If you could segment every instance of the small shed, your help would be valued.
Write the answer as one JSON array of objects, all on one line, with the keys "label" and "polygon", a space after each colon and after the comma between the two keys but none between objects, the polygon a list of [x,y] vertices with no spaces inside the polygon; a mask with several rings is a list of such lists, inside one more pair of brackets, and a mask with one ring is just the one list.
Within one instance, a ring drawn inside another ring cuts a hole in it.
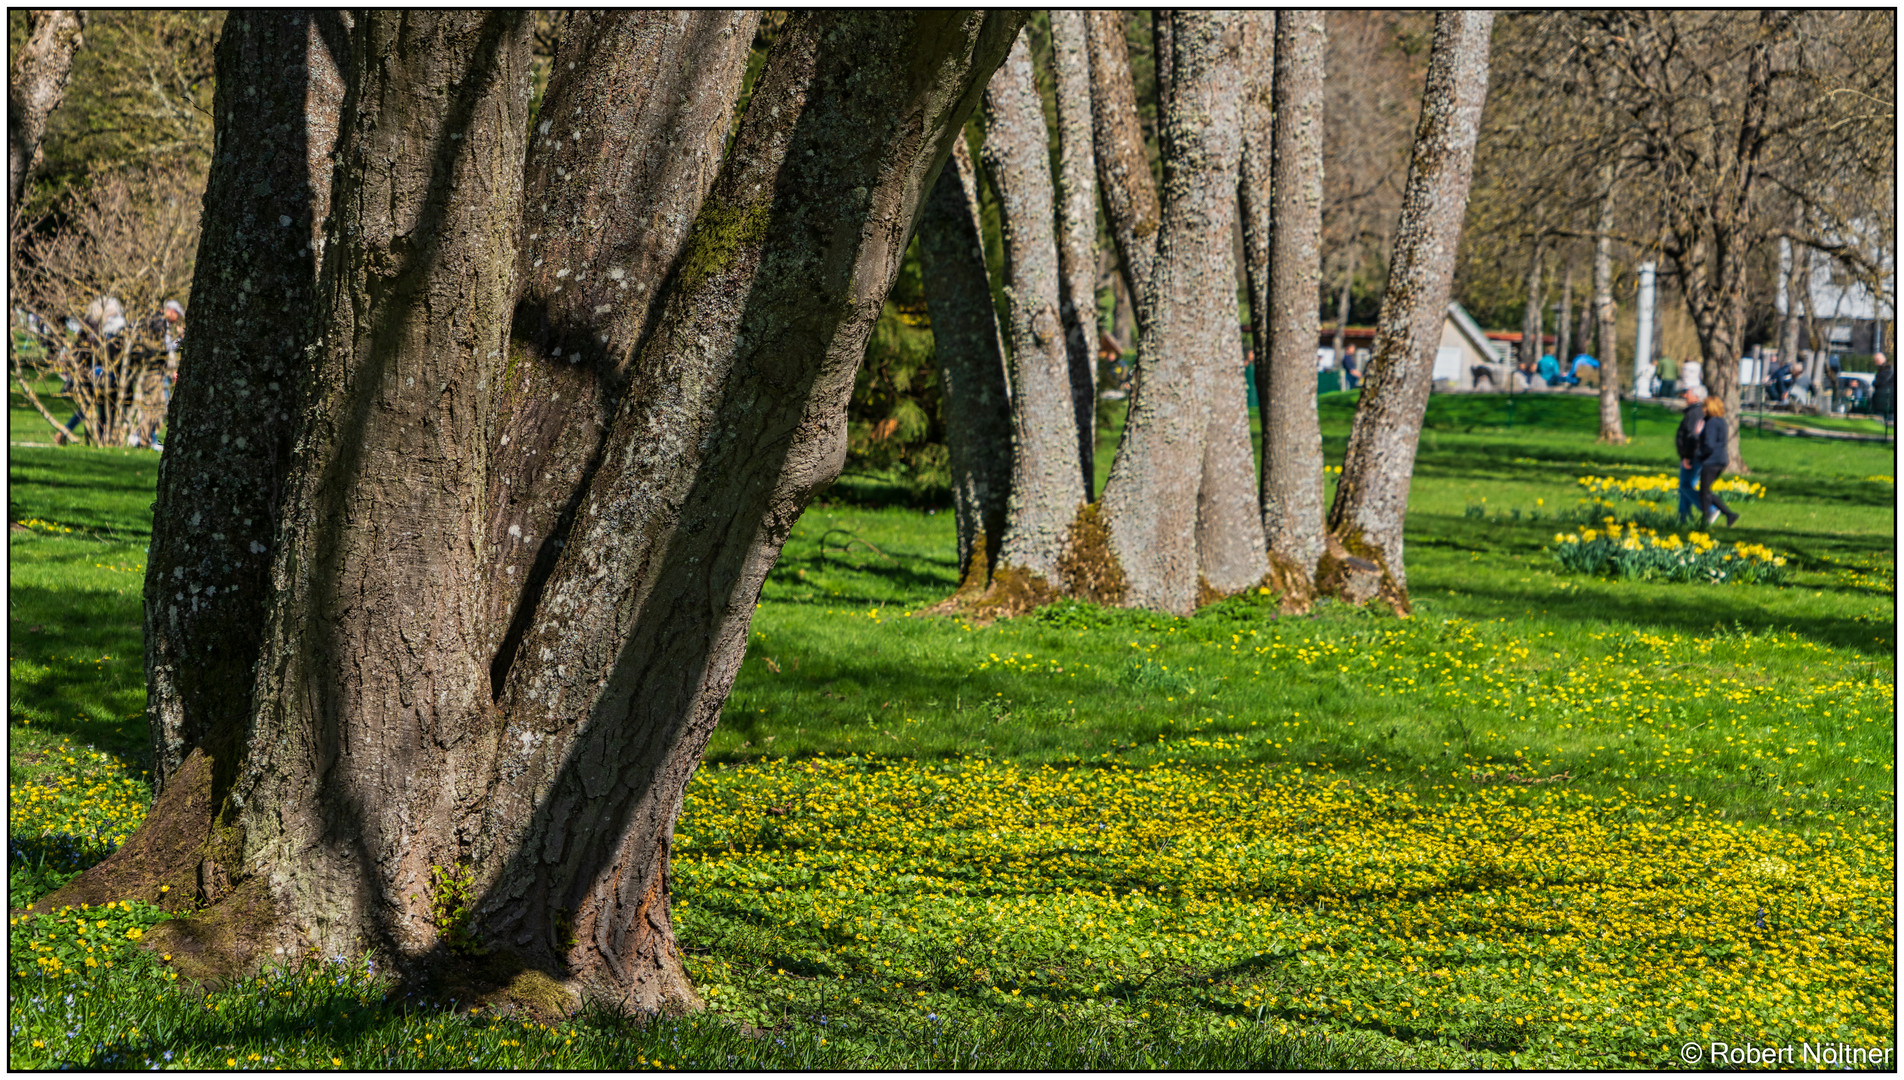
[{"label": "small shed", "polygon": [[[1486,333],[1458,303],[1449,302],[1435,356],[1432,379],[1437,389],[1456,390],[1484,389],[1503,390],[1507,387],[1510,345],[1494,339],[1500,336]],[[1376,334],[1375,327],[1348,326],[1344,331],[1345,344],[1365,354],[1373,350]],[[1332,351],[1334,327],[1326,324],[1320,329],[1318,342],[1319,350]]]},{"label": "small shed", "polygon": [[1497,390],[1506,388],[1508,363],[1489,336],[1458,303],[1450,302],[1444,320],[1432,376],[1437,389],[1474,390],[1477,386]]}]

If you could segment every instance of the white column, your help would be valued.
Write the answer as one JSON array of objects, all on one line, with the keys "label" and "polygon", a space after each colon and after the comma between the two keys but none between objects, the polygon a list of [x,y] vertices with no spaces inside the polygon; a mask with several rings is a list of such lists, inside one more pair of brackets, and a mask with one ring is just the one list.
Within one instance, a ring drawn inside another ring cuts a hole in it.
[{"label": "white column", "polygon": [[1653,261],[1640,264],[1638,289],[1634,379],[1635,395],[1641,398],[1650,398],[1655,369],[1653,354],[1653,330],[1656,265]]}]

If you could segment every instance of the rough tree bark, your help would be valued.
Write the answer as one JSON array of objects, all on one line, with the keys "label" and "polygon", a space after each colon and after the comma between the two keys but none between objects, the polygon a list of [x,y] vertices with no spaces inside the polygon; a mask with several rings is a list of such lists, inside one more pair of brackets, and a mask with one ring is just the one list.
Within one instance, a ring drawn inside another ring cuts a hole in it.
[{"label": "rough tree bark", "polygon": [[[150,934],[189,969],[238,971],[279,950],[378,951],[404,962],[440,957],[466,936],[498,963],[535,968],[630,1012],[693,1006],[668,921],[668,846],[683,794],[737,669],[758,587],[805,502],[840,470],[853,371],[899,265],[925,190],[1022,18],[939,11],[796,14],[782,30],[734,140],[628,366],[600,456],[508,664],[485,626],[484,583],[521,553],[487,548],[498,431],[515,408],[510,366],[548,362],[510,348],[527,99],[527,20],[519,13],[371,13],[354,30],[352,70],[307,402],[280,518],[270,616],[244,763],[196,867],[207,909]],[[447,889],[469,921],[458,927],[430,897]],[[613,262],[555,280],[615,279]],[[691,147],[701,132],[669,129]],[[597,52],[578,66],[618,62]]]},{"label": "rough tree bark", "polygon": [[1486,90],[1492,12],[1450,11],[1437,13],[1422,104],[1374,349],[1350,435],[1342,474],[1328,520],[1333,544],[1318,573],[1319,588],[1361,603],[1379,592],[1400,614],[1409,612],[1403,556],[1403,530],[1413,466],[1429,392],[1432,365],[1448,301],[1457,244],[1466,206],[1480,113]]},{"label": "rough tree bark", "polygon": [[270,578],[300,396],[330,198],[349,47],[344,15],[235,10],[227,19],[215,56],[218,80],[212,103],[217,147],[208,175],[192,293],[193,333],[170,409],[168,448],[160,463],[144,591],[145,664],[156,798],[145,825],[110,857],[46,901],[50,904],[93,902],[138,895],[172,910],[192,904],[197,894],[197,852],[236,773],[273,586]]},{"label": "rough tree bark", "polygon": [[1061,317],[1058,247],[1053,230],[1053,188],[1047,148],[1048,137],[1028,44],[1021,39],[993,76],[984,97],[987,123],[983,157],[999,199],[1008,297],[1013,466],[1007,525],[992,600],[1015,607],[1029,599],[1018,594],[1029,591],[1041,597],[1060,581],[1059,564],[1071,525],[1086,500],[1073,402],[1070,364]]},{"label": "rough tree bark", "polygon": [[[1290,609],[1306,608],[1313,591],[1315,569],[1325,549],[1322,446],[1316,407],[1314,349],[1318,334],[1322,177],[1323,69],[1327,35],[1320,11],[1285,11],[1274,16],[1273,87],[1276,106],[1272,130],[1252,124],[1245,131],[1243,209],[1253,232],[1269,232],[1264,237],[1251,236],[1252,262],[1252,304],[1259,361],[1256,374],[1263,434],[1263,462],[1259,501],[1273,581]],[[1251,179],[1273,160],[1273,181]]]},{"label": "rough tree bark", "polygon": [[[1234,187],[1223,224],[1221,268],[1227,278],[1211,278],[1209,305],[1212,317],[1210,351],[1196,369],[1206,384],[1206,432],[1198,495],[1196,537],[1199,571],[1199,604],[1260,584],[1270,570],[1258,496],[1248,406],[1248,377],[1243,337],[1237,325],[1236,292],[1246,284],[1238,262],[1245,252]],[[1210,119],[1225,116],[1239,128],[1228,144],[1231,160],[1225,165],[1233,181],[1239,176],[1243,143],[1242,98],[1247,83],[1240,52],[1245,32],[1251,28],[1245,13],[1227,13],[1223,19],[1231,85],[1221,91],[1232,101]],[[1308,377],[1312,406],[1314,389],[1312,360]]]},{"label": "rough tree bark", "polygon": [[1541,287],[1543,246],[1541,237],[1536,235],[1533,240],[1525,281],[1526,296],[1524,307],[1520,359],[1530,364],[1538,363],[1542,352],[1541,332],[1542,328],[1542,302]]},{"label": "rough tree bark", "polygon": [[1611,250],[1617,176],[1610,164],[1603,172],[1604,189],[1596,225],[1593,275],[1596,358],[1599,362],[1599,442],[1617,445],[1623,444],[1628,440],[1623,432],[1619,403],[1620,381],[1617,344],[1616,309],[1614,300]]},{"label": "rough tree bark", "polygon": [[[1205,12],[1175,12],[1172,17],[1174,83],[1171,108],[1164,121],[1171,134],[1165,188],[1167,195],[1151,279],[1152,317],[1140,341],[1138,368],[1127,425],[1101,503],[1110,552],[1125,584],[1123,603],[1178,613],[1192,611],[1207,589],[1198,547],[1198,515],[1216,379],[1229,378],[1240,346],[1235,336],[1232,249],[1240,141],[1239,19]],[[1227,352],[1233,362],[1216,366]]]},{"label": "rough tree bark", "polygon": [[558,48],[536,128],[529,137],[525,197],[517,238],[517,297],[502,384],[504,403],[488,444],[486,550],[490,555],[480,622],[493,659],[491,689],[500,688],[545,582],[567,539],[588,479],[600,465],[607,431],[640,347],[650,330],[668,274],[678,261],[704,200],[718,173],[759,12],[624,10],[572,13]]},{"label": "rough tree bark", "polygon": [[1095,285],[1097,274],[1097,207],[1089,65],[1084,12],[1073,9],[1054,9],[1049,12],[1052,37],[1052,70],[1055,86],[1059,164],[1057,175],[1057,223],[1060,281],[1060,316],[1065,329],[1080,464],[1086,502],[1091,498],[1095,481],[1097,311]]},{"label": "rough tree bark", "polygon": [[9,142],[9,212],[18,207],[28,171],[41,159],[41,143],[49,115],[59,106],[75,55],[81,44],[86,11],[62,10],[28,10],[26,42],[14,57],[9,74],[8,126]]},{"label": "rough tree bark", "polygon": [[1112,236],[1131,291],[1139,338],[1148,327],[1151,267],[1160,217],[1159,203],[1140,124],[1125,35],[1125,14],[1118,10],[1094,10],[1087,13],[1086,24],[1090,65],[1094,154],[1100,190]]},{"label": "rough tree bark", "polygon": [[943,403],[957,528],[959,584],[954,601],[975,598],[988,586],[1002,547],[1012,470],[1012,417],[1003,343],[988,279],[974,170],[964,139],[960,137],[928,198],[918,227],[924,287],[930,315]]},{"label": "rough tree bark", "polygon": [[474,914],[484,940],[506,941],[628,1010],[650,1011],[694,1002],[676,957],[667,911],[668,848],[685,790],[739,666],[758,588],[805,503],[842,468],[852,377],[905,252],[921,201],[1023,19],[1019,14],[928,11],[797,13],[783,28],[632,375],[599,469],[522,646],[497,703],[507,721],[479,836],[494,838],[471,853],[486,886]]}]

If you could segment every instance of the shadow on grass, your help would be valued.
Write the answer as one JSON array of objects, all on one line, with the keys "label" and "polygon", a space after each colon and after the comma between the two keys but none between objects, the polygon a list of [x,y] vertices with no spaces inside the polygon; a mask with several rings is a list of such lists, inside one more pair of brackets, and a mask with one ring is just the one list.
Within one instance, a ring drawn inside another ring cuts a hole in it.
[{"label": "shadow on grass", "polygon": [[[1873,656],[1889,656],[1894,652],[1892,638],[1873,635],[1884,625],[1851,617],[1775,612],[1741,602],[1708,602],[1676,603],[1672,597],[1609,595],[1607,591],[1554,590],[1541,595],[1473,582],[1455,596],[1440,598],[1445,605],[1464,594],[1486,611],[1508,610],[1517,605],[1536,604],[1544,617],[1599,626],[1614,623],[1698,635],[1730,630],[1758,633],[1796,633],[1808,640]],[[1714,591],[1738,586],[1709,586]]]}]

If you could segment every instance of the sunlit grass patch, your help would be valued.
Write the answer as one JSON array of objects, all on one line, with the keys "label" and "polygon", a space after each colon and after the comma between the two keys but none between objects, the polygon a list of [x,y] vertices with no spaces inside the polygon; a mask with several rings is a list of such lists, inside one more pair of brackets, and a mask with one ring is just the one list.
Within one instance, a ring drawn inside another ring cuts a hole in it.
[{"label": "sunlit grass patch", "polygon": [[27,905],[115,850],[142,822],[152,795],[149,782],[131,775],[125,762],[111,754],[63,740],[33,754],[31,773],[10,781],[8,807],[9,888],[14,905]]},{"label": "sunlit grass patch", "polygon": [[765,762],[701,772],[676,844],[684,936],[717,946],[691,962],[713,1008],[761,1024],[780,1012],[854,1009],[958,1015],[997,1011],[1100,1021],[1163,1019],[1179,1032],[1224,1032],[1241,1023],[1288,1035],[1374,1033],[1397,1058],[1452,1065],[1470,1050],[1500,1064],[1591,1068],[1668,1065],[1680,1034],[1756,1042],[1806,1029],[1871,1041],[1892,1030],[1893,864],[1886,823],[1851,819],[1807,835],[1725,821],[1673,798],[1603,800],[1558,789],[1451,781],[1425,796],[1300,766],[1088,765],[1029,768],[998,761],[923,762],[857,758]]}]

